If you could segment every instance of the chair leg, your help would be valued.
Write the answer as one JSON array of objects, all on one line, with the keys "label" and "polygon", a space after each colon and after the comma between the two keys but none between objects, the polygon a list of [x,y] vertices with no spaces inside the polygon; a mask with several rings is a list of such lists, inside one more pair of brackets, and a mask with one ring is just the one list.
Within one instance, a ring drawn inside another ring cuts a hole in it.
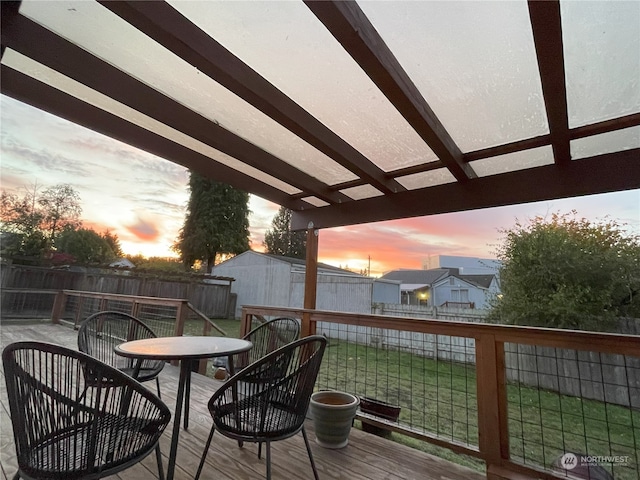
[{"label": "chair leg", "polygon": [[270,442],[266,442],[267,459],[266,460],[267,467],[266,478],[267,480],[271,480],[271,444]]},{"label": "chair leg", "polygon": [[259,442],[258,445],[258,459],[262,458],[261,457],[262,443],[263,442]]},{"label": "chair leg", "polygon": [[159,379],[156,375],[156,381],[158,396],[161,400],[161,395]]},{"label": "chair leg", "polygon": [[212,427],[207,441],[205,447],[197,472],[194,478],[194,480],[198,480],[204,465],[205,461],[215,430],[215,425],[212,425]]},{"label": "chair leg", "polygon": [[19,470],[14,476],[12,480],[19,480],[21,478],[20,475]]},{"label": "chair leg", "polygon": [[308,454],[313,471],[315,480],[319,480],[319,479],[315,463],[310,446],[310,444],[304,426],[302,428],[302,433],[305,443]]},{"label": "chair leg", "polygon": [[156,446],[156,456],[157,464],[158,468],[159,480],[164,480],[164,471],[162,463],[162,457],[159,442]]}]

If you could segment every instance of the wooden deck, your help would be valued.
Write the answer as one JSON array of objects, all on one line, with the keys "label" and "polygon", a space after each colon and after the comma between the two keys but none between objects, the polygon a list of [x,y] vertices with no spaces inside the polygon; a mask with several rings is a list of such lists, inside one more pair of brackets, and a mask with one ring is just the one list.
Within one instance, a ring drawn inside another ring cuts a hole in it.
[{"label": "wooden deck", "polygon": [[[352,429],[349,446],[340,450],[328,450],[315,445],[312,422],[308,421],[306,426],[309,436],[320,479],[369,480],[487,480],[484,475],[433,456],[356,429]],[[190,428],[181,432],[177,457],[176,480],[193,479],[212,423],[206,407],[207,401],[220,382],[194,373],[191,388]],[[264,457],[258,460],[256,445],[246,444],[241,450],[236,442],[217,434],[213,440],[201,479],[259,480],[265,478],[266,473]],[[272,476],[274,480],[313,478],[302,436],[298,435],[293,438],[272,444]],[[34,324],[4,324],[0,326],[0,343],[3,347],[15,341],[26,340],[47,341],[76,349],[76,331],[68,327],[46,323]],[[6,397],[4,376],[0,382],[0,479],[11,479],[16,472],[17,466]],[[151,479],[158,478],[154,455],[150,455],[144,461],[120,474],[109,478],[126,480]],[[162,397],[173,413],[179,369],[168,364],[160,375]],[[170,444],[171,424],[164,433],[161,445],[166,464]],[[155,390],[155,384],[151,381],[150,386]]]}]

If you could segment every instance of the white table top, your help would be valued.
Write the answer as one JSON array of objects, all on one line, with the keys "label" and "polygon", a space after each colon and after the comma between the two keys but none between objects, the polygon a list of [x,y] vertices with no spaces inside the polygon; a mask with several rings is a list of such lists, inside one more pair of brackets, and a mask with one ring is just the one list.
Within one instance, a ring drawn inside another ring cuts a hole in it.
[{"label": "white table top", "polygon": [[231,355],[252,349],[252,342],[235,338],[204,336],[179,336],[177,337],[162,337],[136,340],[123,343],[115,347],[114,351],[119,355],[131,358],[145,358],[163,360],[192,359],[206,358]]}]

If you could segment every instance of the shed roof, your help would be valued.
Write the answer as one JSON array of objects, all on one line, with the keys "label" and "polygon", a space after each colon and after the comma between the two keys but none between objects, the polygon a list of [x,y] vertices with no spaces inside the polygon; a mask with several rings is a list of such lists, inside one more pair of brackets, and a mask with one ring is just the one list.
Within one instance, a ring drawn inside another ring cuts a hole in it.
[{"label": "shed roof", "polygon": [[345,1],[203,2],[73,1],[47,2],[1,2],[2,93],[292,209],[294,228],[321,228],[640,188],[640,3],[595,1],[461,2],[363,2]]}]

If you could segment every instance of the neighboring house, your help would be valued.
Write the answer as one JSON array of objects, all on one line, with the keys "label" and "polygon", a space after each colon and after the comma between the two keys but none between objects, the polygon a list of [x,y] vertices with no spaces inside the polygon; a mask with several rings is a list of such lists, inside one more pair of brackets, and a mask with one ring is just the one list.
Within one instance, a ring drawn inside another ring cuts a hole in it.
[{"label": "neighboring house", "polygon": [[400,281],[401,299],[400,303],[410,305],[418,305],[433,306],[431,299],[431,290],[434,283],[441,279],[448,277],[449,273],[449,269],[416,270],[403,269],[389,272],[383,275],[381,279]]},{"label": "neighboring house", "polygon": [[401,281],[401,303],[409,305],[440,306],[450,306],[464,308],[472,308],[483,309],[488,308],[488,300],[499,292],[499,288],[496,275],[492,273],[463,275],[458,268],[438,268],[427,270],[397,270],[389,272],[381,277],[383,279]]},{"label": "neighboring house", "polygon": [[[231,291],[237,295],[235,316],[240,317],[242,305],[279,306],[301,308],[304,300],[305,260],[247,251],[213,267],[211,274],[235,278]],[[371,313],[373,303],[398,303],[400,299],[400,283],[396,281],[368,277],[335,267],[320,263],[318,267],[318,278],[316,298],[316,308],[320,310],[328,310],[358,313]]]},{"label": "neighboring house", "polygon": [[489,300],[499,293],[498,283],[496,275],[492,274],[480,274],[466,275],[460,274],[454,271],[456,269],[449,269],[451,274],[444,278],[440,279],[433,284],[431,297],[432,305],[441,306],[447,306],[464,308],[489,309]]},{"label": "neighboring house", "polygon": [[127,268],[135,268],[135,264],[126,258],[120,258],[109,264],[110,267]]}]

